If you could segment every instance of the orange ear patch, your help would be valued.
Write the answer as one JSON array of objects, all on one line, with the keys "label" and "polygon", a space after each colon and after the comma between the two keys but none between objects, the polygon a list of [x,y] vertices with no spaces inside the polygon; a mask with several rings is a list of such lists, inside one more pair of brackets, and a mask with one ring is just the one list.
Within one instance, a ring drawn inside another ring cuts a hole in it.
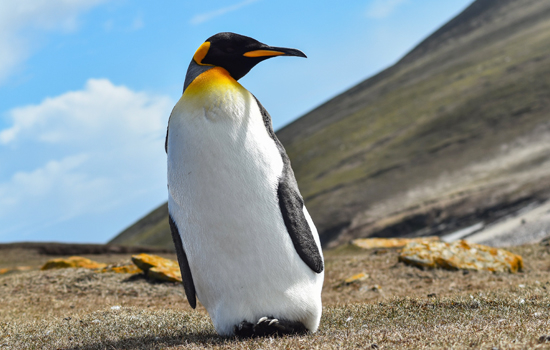
[{"label": "orange ear patch", "polygon": [[284,52],[267,50],[254,50],[244,53],[245,58],[246,57],[262,57],[277,56],[286,54]]},{"label": "orange ear patch", "polygon": [[194,55],[193,58],[197,64],[202,65],[206,65],[202,63],[202,61],[208,52],[208,51],[210,47],[210,42],[204,42],[197,50]]}]

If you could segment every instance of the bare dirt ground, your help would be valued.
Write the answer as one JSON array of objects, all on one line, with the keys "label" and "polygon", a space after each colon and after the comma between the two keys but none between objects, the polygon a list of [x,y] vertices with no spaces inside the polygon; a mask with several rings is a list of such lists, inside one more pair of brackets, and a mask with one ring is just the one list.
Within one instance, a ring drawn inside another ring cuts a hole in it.
[{"label": "bare dirt ground", "polygon": [[[182,286],[174,283],[153,283],[140,276],[109,273],[100,274],[89,270],[73,269],[21,272],[0,276],[0,349],[167,349],[202,348],[225,349],[233,348],[256,349],[300,348],[305,349],[359,348],[426,349],[470,348],[501,349],[550,348],[550,343],[539,339],[550,334],[550,246],[539,244],[509,248],[514,252],[523,255],[526,266],[523,272],[516,274],[435,270],[422,270],[397,262],[398,250],[363,250],[349,246],[326,252],[326,279],[323,291],[324,313],[318,333],[301,336],[241,340],[217,337],[206,312],[201,306],[193,311],[187,304]],[[7,266],[6,257],[10,257],[12,264],[27,265],[28,260],[37,265],[50,258],[30,250],[21,249],[11,252],[3,250],[0,268]],[[128,254],[88,255],[91,259],[106,262],[120,262],[130,259]],[[363,281],[347,285],[343,284],[344,279],[362,271],[370,276]],[[168,253],[163,256],[176,258]]]}]

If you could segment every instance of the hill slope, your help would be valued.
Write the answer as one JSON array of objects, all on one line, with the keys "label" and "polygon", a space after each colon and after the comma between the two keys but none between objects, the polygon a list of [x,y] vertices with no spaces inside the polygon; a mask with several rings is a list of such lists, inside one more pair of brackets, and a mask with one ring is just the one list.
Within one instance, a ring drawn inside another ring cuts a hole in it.
[{"label": "hill slope", "polygon": [[[325,244],[335,245],[355,237],[373,235],[379,236],[441,234],[481,220],[490,221],[526,203],[548,199],[550,186],[550,124],[548,115],[550,107],[550,2],[531,0],[478,0],[426,39],[394,65],[323,104],[277,132],[289,155],[305,201]],[[128,234],[128,229],[112,241],[118,243],[131,242],[120,239]],[[132,243],[141,244],[136,230]],[[152,220],[154,216],[150,214],[139,222]]]},{"label": "hill slope", "polygon": [[168,247],[173,249],[173,244],[168,219],[168,207],[167,203],[164,203],[158,207],[119,234],[108,243],[111,244],[134,245],[162,247]]}]

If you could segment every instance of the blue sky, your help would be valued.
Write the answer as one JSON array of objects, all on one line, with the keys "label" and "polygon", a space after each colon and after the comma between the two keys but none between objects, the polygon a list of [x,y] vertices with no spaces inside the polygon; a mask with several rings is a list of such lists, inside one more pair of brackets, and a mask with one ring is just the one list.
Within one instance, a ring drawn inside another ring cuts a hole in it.
[{"label": "blue sky", "polygon": [[285,0],[171,1],[156,2],[141,0],[20,0],[0,2],[0,242],[29,241],[106,242],[127,226],[166,200],[166,166],[163,146],[167,120],[171,109],[180,96],[187,66],[194,52],[205,39],[218,32],[229,31],[253,37],[269,45],[298,48],[307,54],[308,58],[274,58],[259,65],[239,82],[256,95],[272,116],[276,130],[325,101],[394,63],[424,38],[470,4],[472,0],[369,0],[342,2],[302,2]]}]

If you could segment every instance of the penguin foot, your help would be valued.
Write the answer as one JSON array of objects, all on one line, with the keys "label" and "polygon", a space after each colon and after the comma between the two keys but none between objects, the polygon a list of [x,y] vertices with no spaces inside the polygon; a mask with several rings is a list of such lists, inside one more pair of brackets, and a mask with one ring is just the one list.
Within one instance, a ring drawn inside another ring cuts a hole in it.
[{"label": "penguin foot", "polygon": [[307,329],[301,322],[295,321],[281,320],[271,317],[261,317],[256,324],[244,321],[234,326],[234,332],[237,337],[252,337],[275,336],[279,336],[289,334],[303,334],[307,333]]},{"label": "penguin foot", "polygon": [[255,336],[254,335],[254,324],[246,321],[243,321],[237,325],[234,326],[234,332],[235,336],[240,337],[246,338]]}]

